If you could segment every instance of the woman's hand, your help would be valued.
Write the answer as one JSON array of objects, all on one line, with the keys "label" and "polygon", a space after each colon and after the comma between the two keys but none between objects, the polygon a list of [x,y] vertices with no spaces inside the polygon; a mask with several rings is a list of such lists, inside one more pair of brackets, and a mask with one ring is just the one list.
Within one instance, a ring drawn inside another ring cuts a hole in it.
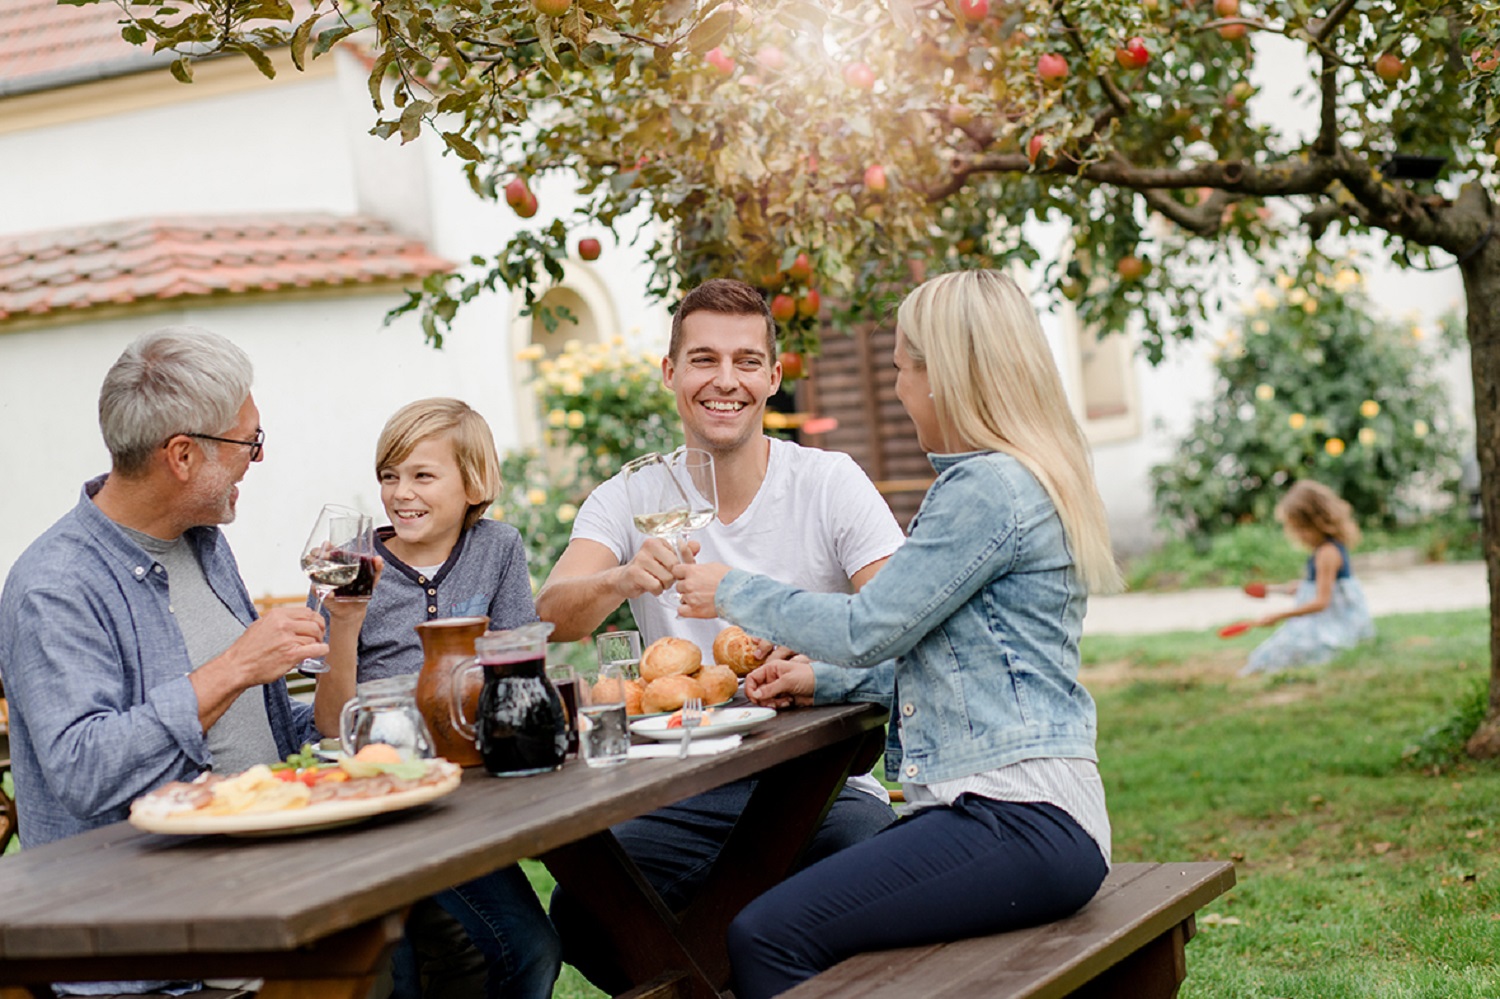
[{"label": "woman's hand", "polygon": [[772,658],[746,676],[744,688],[747,697],[755,704],[779,709],[792,706],[809,706],[813,704],[816,682],[811,662],[806,656],[795,655],[792,659]]},{"label": "woman's hand", "polygon": [[680,599],[679,616],[689,618],[712,619],[719,616],[715,604],[715,595],[718,585],[730,570],[729,566],[719,563],[691,563],[683,562],[673,567],[677,592]]}]

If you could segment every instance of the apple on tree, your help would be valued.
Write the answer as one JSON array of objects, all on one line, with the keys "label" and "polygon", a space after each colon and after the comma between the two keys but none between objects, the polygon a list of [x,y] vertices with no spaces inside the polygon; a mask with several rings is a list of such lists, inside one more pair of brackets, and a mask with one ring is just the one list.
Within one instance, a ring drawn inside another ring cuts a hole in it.
[{"label": "apple on tree", "polygon": [[862,62],[851,62],[844,67],[843,74],[845,80],[850,86],[863,90],[869,90],[873,88],[876,78],[873,70],[866,64]]},{"label": "apple on tree", "polygon": [[1143,38],[1137,36],[1128,39],[1124,47],[1116,49],[1116,60],[1124,69],[1140,69],[1150,62],[1150,54]]},{"label": "apple on tree", "polygon": [[788,351],[780,354],[778,360],[781,366],[783,379],[789,381],[796,381],[805,376],[805,362],[802,354]]},{"label": "apple on tree", "polygon": [[735,66],[735,60],[720,47],[714,47],[705,54],[705,61],[714,69],[722,75],[727,76],[733,73]]},{"label": "apple on tree", "polygon": [[587,237],[578,241],[577,247],[580,258],[586,261],[596,260],[600,256],[602,248],[599,239]]},{"label": "apple on tree", "polygon": [[530,193],[525,178],[517,177],[507,183],[504,188],[505,199],[507,204],[512,207],[516,207],[523,203]]},{"label": "apple on tree", "polygon": [[813,318],[818,314],[821,302],[820,293],[815,289],[809,289],[806,294],[797,301],[797,314],[804,318]]},{"label": "apple on tree", "polygon": [[778,71],[785,66],[785,56],[781,49],[773,45],[768,44],[760,48],[756,55],[756,61],[767,70]]},{"label": "apple on tree", "polygon": [[1404,76],[1406,68],[1404,61],[1396,53],[1386,52],[1379,56],[1375,63],[1375,70],[1378,76],[1387,82],[1396,82]]},{"label": "apple on tree", "polygon": [[571,6],[572,0],[532,0],[532,4],[537,13],[549,17],[560,17],[567,13]]},{"label": "apple on tree", "polygon": [[534,194],[528,190],[525,193],[523,200],[514,206],[517,215],[523,218],[531,218],[538,212],[538,202]]},{"label": "apple on tree", "polygon": [[958,0],[958,10],[963,19],[971,23],[976,23],[985,19],[989,12],[989,0]]},{"label": "apple on tree", "polygon": [[864,171],[863,182],[866,189],[873,193],[885,193],[888,185],[885,168],[879,164],[873,164]]},{"label": "apple on tree", "polygon": [[1027,146],[1027,155],[1028,159],[1031,163],[1035,164],[1044,147],[1045,141],[1045,136],[1041,133],[1034,133],[1029,140]]},{"label": "apple on tree", "polygon": [[796,302],[791,295],[782,293],[775,296],[770,303],[770,312],[774,320],[782,323],[790,321],[796,316],[797,308]]},{"label": "apple on tree", "polygon": [[1067,61],[1063,56],[1053,53],[1045,53],[1037,61],[1037,72],[1038,76],[1046,86],[1054,88],[1062,86],[1069,73],[1069,67]]},{"label": "apple on tree", "polygon": [[1145,260],[1131,254],[1120,258],[1116,265],[1116,270],[1121,279],[1128,282],[1138,281],[1146,272],[1148,266]]},{"label": "apple on tree", "polygon": [[794,260],[793,264],[787,269],[787,277],[794,282],[801,284],[807,283],[812,277],[812,267],[810,259],[806,253],[799,253]]}]

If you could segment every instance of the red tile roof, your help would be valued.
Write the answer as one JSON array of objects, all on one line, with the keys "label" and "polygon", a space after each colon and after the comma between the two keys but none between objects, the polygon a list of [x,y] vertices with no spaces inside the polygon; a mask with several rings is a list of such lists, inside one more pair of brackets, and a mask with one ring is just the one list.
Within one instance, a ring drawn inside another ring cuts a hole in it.
[{"label": "red tile roof", "polygon": [[396,233],[387,222],[373,218],[314,215],[154,218],[0,237],[0,322],[70,310],[196,296],[416,279],[453,268],[451,263],[430,253],[422,243]]},{"label": "red tile roof", "polygon": [[3,0],[0,4],[0,95],[34,90],[144,69],[161,63],[163,57],[152,59],[150,46],[133,46],[120,36],[123,13],[111,0],[88,6],[62,6],[55,0]]}]

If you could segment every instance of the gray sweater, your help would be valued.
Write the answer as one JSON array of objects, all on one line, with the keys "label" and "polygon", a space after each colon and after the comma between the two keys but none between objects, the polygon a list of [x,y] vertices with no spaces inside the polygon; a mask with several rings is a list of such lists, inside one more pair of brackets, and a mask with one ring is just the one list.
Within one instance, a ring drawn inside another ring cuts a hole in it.
[{"label": "gray sweater", "polygon": [[421,671],[424,657],[416,625],[433,619],[482,615],[490,617],[490,630],[508,629],[537,620],[523,545],[518,531],[510,524],[484,519],[461,535],[445,563],[430,577],[399,560],[383,543],[395,533],[389,526],[377,531],[376,548],[386,566],[374,593],[360,634],[357,680],[362,681]]}]

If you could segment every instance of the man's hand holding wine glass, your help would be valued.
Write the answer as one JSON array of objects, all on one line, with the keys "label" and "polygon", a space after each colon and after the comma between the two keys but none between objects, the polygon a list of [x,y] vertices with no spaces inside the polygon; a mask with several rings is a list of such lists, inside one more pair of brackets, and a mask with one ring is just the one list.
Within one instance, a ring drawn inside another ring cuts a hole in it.
[{"label": "man's hand holding wine glass", "polygon": [[652,536],[645,541],[630,561],[620,567],[617,577],[617,591],[623,599],[632,599],[643,594],[660,595],[674,584],[673,570],[677,565],[691,561],[701,547],[700,543],[685,539],[680,543],[682,558],[672,543]]}]

